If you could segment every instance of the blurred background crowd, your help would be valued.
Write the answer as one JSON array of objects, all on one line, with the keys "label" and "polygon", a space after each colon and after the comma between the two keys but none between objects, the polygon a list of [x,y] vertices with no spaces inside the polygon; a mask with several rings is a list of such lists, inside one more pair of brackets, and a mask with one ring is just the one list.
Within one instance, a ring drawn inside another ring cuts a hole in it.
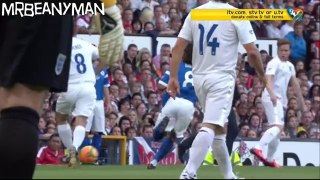
[{"label": "blurred background crowd", "polygon": [[[304,10],[303,22],[283,21],[252,21],[251,23],[258,39],[272,39],[285,38],[291,41],[292,49],[290,60],[294,65],[304,98],[309,111],[304,113],[300,111],[294,91],[292,87],[288,87],[288,104],[285,113],[285,128],[281,134],[282,138],[315,138],[320,139],[320,80],[319,37],[320,12],[319,1],[310,0],[229,0],[229,3],[238,8],[249,9],[267,9],[300,8]],[[170,44],[162,44],[158,55],[155,48],[150,49],[143,47],[139,47],[134,43],[127,46],[123,53],[123,59],[109,69],[110,95],[110,103],[106,103],[106,112],[105,135],[123,135],[129,138],[137,136],[152,137],[152,129],[161,110],[161,93],[157,89],[157,83],[166,70],[170,70],[171,48]],[[177,36],[185,18],[190,10],[207,2],[207,0],[118,0],[117,6],[121,9],[123,20],[123,25],[126,35],[149,36],[156,42],[157,36]],[[248,62],[246,54],[239,53],[237,67],[237,80],[233,111],[235,111],[239,130],[238,138],[256,138],[261,137],[268,127],[265,112],[261,102],[261,93],[264,88]],[[46,100],[43,113],[39,123],[39,138],[47,138],[56,132],[55,114],[54,109],[57,94],[50,94]],[[93,35],[96,31],[92,15],[78,16],[77,23],[80,33]],[[203,116],[197,108],[185,138],[199,129]],[[260,51],[264,66],[273,58],[266,50],[260,49]]]}]

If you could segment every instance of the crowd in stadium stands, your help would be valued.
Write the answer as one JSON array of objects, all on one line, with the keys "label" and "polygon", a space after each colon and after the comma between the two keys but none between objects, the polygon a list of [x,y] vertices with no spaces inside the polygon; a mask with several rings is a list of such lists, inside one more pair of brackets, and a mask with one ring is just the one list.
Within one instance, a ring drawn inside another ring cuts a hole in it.
[{"label": "crowd in stadium stands", "polygon": [[[320,71],[319,48],[319,16],[320,10],[319,1],[313,0],[246,0],[242,1],[234,0],[228,0],[234,7],[246,9],[251,8],[281,9],[282,8],[296,7],[304,9],[303,21],[294,23],[293,21],[251,21],[255,33],[258,38],[285,38],[291,41],[292,49],[290,58],[296,69],[296,75],[299,80],[305,101],[310,111],[301,113],[292,86],[288,90],[288,107],[285,113],[285,129],[281,134],[282,138],[320,138]],[[109,86],[112,111],[105,115],[106,121],[105,126],[106,134],[119,135],[124,135],[130,138],[138,136],[152,137],[152,129],[161,109],[161,93],[157,91],[157,82],[166,70],[170,69],[171,49],[170,44],[161,44],[160,55],[151,50],[131,43],[124,52],[123,59],[109,69],[109,78],[111,86]],[[119,0],[117,4],[122,13],[125,35],[140,35],[151,36],[154,40],[160,35],[177,35],[185,17],[191,9],[207,2],[207,0]],[[261,101],[261,93],[264,88],[248,62],[246,54],[239,54],[237,68],[237,92],[235,96],[236,103],[232,110],[236,112],[239,129],[239,137],[255,138],[259,137],[269,128]],[[39,124],[39,136],[45,138],[56,132],[55,115],[53,108],[56,95],[51,93],[45,103],[44,112]],[[77,22],[79,29],[79,33],[96,33],[92,16],[79,16]],[[203,117],[198,109],[194,114],[194,118],[185,136],[196,130]],[[266,50],[260,49],[261,56],[265,66],[272,58]]]}]

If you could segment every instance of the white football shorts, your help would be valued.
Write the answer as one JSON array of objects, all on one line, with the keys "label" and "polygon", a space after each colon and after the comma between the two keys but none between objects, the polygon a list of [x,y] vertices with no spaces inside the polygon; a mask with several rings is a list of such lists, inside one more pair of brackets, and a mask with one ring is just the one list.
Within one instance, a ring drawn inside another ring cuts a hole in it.
[{"label": "white football shorts", "polygon": [[284,113],[283,106],[281,100],[278,99],[277,102],[276,106],[273,106],[273,104],[270,98],[269,94],[263,92],[261,100],[264,107],[268,122],[269,125],[284,125]]},{"label": "white football shorts", "polygon": [[95,106],[92,114],[88,118],[86,126],[86,132],[90,132],[91,130],[94,132],[104,132],[105,130],[105,116],[104,101],[102,100],[97,100],[95,104]]},{"label": "white football shorts", "polygon": [[72,116],[76,117],[77,116],[82,116],[89,117],[93,112],[96,100],[96,93],[95,88],[93,83],[81,83],[79,84],[69,84],[68,87],[68,91],[60,94],[57,100],[56,108],[56,112],[67,115],[70,115],[72,112]]},{"label": "white football shorts", "polygon": [[231,109],[235,85],[235,79],[233,75],[228,73],[216,72],[218,73],[213,73],[206,75],[193,75],[195,89],[200,105],[203,109],[204,115],[203,123],[208,123],[218,125],[223,127],[228,120],[227,119]]},{"label": "white football shorts", "polygon": [[166,132],[170,132],[173,128],[175,130],[177,137],[178,138],[182,138],[184,133],[187,129],[189,125],[193,118],[193,114],[195,110],[193,103],[191,101],[181,98],[177,97],[174,99],[170,97],[170,98],[164,107],[163,107],[161,112],[156,122],[155,128],[160,122],[166,116],[170,118],[170,120],[165,130]]}]

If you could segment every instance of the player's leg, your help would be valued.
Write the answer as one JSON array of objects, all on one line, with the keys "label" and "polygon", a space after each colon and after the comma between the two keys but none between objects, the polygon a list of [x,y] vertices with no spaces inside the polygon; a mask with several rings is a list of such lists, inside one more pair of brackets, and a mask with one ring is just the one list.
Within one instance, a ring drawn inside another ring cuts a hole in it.
[{"label": "player's leg", "polygon": [[231,109],[230,113],[228,117],[228,123],[226,139],[226,143],[228,150],[230,156],[231,154],[233,149],[233,145],[235,140],[237,136],[239,131],[235,115],[234,111]]},{"label": "player's leg", "polygon": [[77,94],[78,90],[77,88],[71,85],[68,89],[68,92],[62,93],[59,96],[57,100],[56,107],[56,114],[55,118],[57,125],[57,130],[60,137],[64,145],[68,150],[72,148],[72,130],[70,125],[68,121],[69,115],[70,113],[71,115],[72,108],[74,105],[76,97],[75,95]]},{"label": "player's leg", "polygon": [[[261,138],[258,144],[255,145],[250,151],[262,161],[265,165],[275,167],[280,167],[275,162],[273,158],[273,156],[277,149],[280,139],[280,134],[283,127],[284,122],[283,119],[283,109],[282,105],[280,101],[277,101],[277,105],[275,106],[274,107],[271,101],[269,96],[263,96],[262,101],[262,102],[264,106],[267,117],[269,123],[272,127],[267,130]],[[268,146],[268,158],[266,159],[263,155],[262,150],[264,146]]]},{"label": "player's leg", "polygon": [[[72,18],[68,19],[69,16],[54,16],[39,16],[31,18],[21,18],[17,16],[12,16],[8,17],[1,17],[0,36],[0,107],[1,111],[0,120],[0,144],[5,145],[0,151],[1,164],[0,178],[19,178],[24,179],[32,177],[34,171],[38,142],[37,126],[44,99],[49,89],[56,91],[65,91],[69,72],[69,58],[63,58],[63,63],[55,70],[58,54],[69,57],[71,46],[72,28]],[[65,47],[59,47],[62,43]]]},{"label": "player's leg", "polygon": [[71,157],[69,164],[69,166],[74,167],[76,164],[76,158],[75,156],[85,137],[86,131],[86,129],[85,129],[88,117],[92,115],[96,100],[96,95],[95,91],[94,84],[90,83],[83,83],[79,85],[78,86],[79,92],[77,95],[76,104],[75,102],[75,107],[72,114],[75,118],[73,136],[73,141],[72,146],[74,146],[70,149]]},{"label": "player's leg", "polygon": [[170,130],[169,133],[171,130],[172,127],[173,129],[174,122],[170,122],[171,113],[172,114],[173,114],[175,110],[174,109],[175,103],[173,99],[171,97],[162,109],[160,114],[159,115],[154,128],[153,129],[153,139],[156,141],[158,141],[165,137],[165,130],[168,129],[169,122],[170,123],[170,127],[169,125]]},{"label": "player's leg", "polygon": [[[203,76],[197,81],[197,76],[194,76],[195,82],[195,87],[199,101],[204,110],[204,118],[202,127],[196,137],[190,149],[190,155],[188,163],[180,177],[180,179],[189,178],[195,176],[197,171],[206,155],[210,146],[211,146],[214,140],[218,147],[215,151],[217,161],[221,167],[220,168],[223,174],[224,178],[232,179],[236,177],[235,176],[232,171],[232,165],[228,153],[224,137],[225,135],[224,127],[225,121],[230,111],[232,101],[234,84],[234,78],[230,75],[216,74],[204,77]],[[220,158],[221,163],[218,162]]]},{"label": "player's leg", "polygon": [[4,145],[0,150],[1,165],[0,178],[32,178],[35,167],[35,163],[38,145],[38,135],[37,128],[39,119],[39,115],[42,110],[42,105],[48,91],[46,88],[33,86],[24,85],[19,83],[9,88],[0,87],[0,94],[1,109],[0,116],[0,144]]},{"label": "player's leg", "polygon": [[[211,124],[205,124],[203,123],[201,128],[195,138],[190,149],[189,150],[189,159],[187,164],[180,176],[179,179],[193,179],[197,178],[197,174],[196,176],[197,171],[206,155],[208,151],[209,147],[213,141],[214,137],[214,133],[213,129],[216,128]],[[206,111],[206,105],[207,93],[205,87],[203,87],[204,83],[204,76],[199,76],[193,75],[194,81],[194,88],[200,104],[204,111],[205,113]]]},{"label": "player's leg", "polygon": [[85,137],[83,142],[79,148],[80,149],[81,149],[85,146],[91,145],[92,144],[92,140],[90,140],[90,138],[88,136],[90,133],[93,127],[93,123],[95,116],[95,108],[93,112],[87,119],[86,128],[85,127],[86,131]]},{"label": "player's leg", "polygon": [[[174,120],[170,120],[169,124],[166,130],[169,134],[168,137],[165,137],[162,142],[161,146],[159,150],[150,164],[153,166],[147,166],[154,169],[158,162],[162,160],[172,149],[174,145],[174,142],[176,138],[183,138],[183,134],[192,120],[194,109],[193,103],[187,100],[180,98],[177,97],[174,101],[175,103],[170,107],[170,111],[171,113],[175,112],[176,116]],[[172,131],[174,128],[174,132]]]},{"label": "player's leg", "polygon": [[92,129],[94,133],[92,140],[92,145],[97,149],[99,153],[99,157],[98,158],[99,164],[104,164],[104,162],[100,160],[104,159],[105,154],[103,150],[101,149],[102,141],[102,135],[104,134],[105,128],[104,130],[105,122],[105,118],[104,101],[102,100],[97,100],[96,103],[94,111],[95,117],[94,115],[93,125]]},{"label": "player's leg", "polygon": [[182,162],[180,163],[184,163],[184,155],[187,150],[191,147],[194,140],[196,136],[196,134],[192,134],[191,136],[187,138],[182,140],[178,145],[178,154],[179,160]]},{"label": "player's leg", "polygon": [[156,142],[157,141],[163,140],[161,146],[159,150],[156,154],[155,156],[147,167],[147,169],[155,169],[158,163],[172,148],[173,144],[173,139],[169,137],[172,132],[171,132],[174,127],[176,120],[173,116],[174,113],[178,111],[178,109],[176,105],[176,101],[171,98],[170,98],[164,107],[163,107],[161,112],[156,122],[156,124],[153,130],[153,138]]}]

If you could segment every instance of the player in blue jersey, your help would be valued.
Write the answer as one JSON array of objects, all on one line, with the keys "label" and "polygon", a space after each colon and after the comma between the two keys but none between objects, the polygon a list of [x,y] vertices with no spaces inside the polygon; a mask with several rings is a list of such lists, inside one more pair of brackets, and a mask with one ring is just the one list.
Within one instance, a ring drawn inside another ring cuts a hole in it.
[{"label": "player in blue jersey", "polygon": [[[155,169],[159,161],[165,157],[172,149],[174,142],[175,138],[183,138],[183,134],[192,120],[195,109],[194,106],[197,101],[197,97],[194,90],[193,82],[191,65],[192,53],[192,45],[190,44],[185,50],[183,58],[183,62],[179,65],[179,83],[181,88],[180,93],[175,99],[171,98],[167,92],[165,92],[162,99],[163,101],[163,107],[155,126],[153,133],[153,138],[157,141],[163,139],[162,145],[159,150],[156,154],[154,158],[147,167],[149,169]],[[170,72],[167,70],[159,82],[159,90],[165,91],[169,78]],[[167,137],[165,137],[165,132],[169,133]]]},{"label": "player in blue jersey", "polygon": [[95,85],[96,93],[96,102],[95,107],[93,111],[93,113],[88,119],[86,127],[86,130],[87,136],[90,132],[94,134],[93,135],[92,141],[90,143],[90,139],[86,136],[82,145],[82,147],[90,144],[96,148],[98,150],[99,154],[98,163],[100,164],[104,164],[103,161],[100,161],[101,159],[104,155],[101,150],[102,136],[103,134],[107,134],[105,131],[105,113],[110,111],[109,87],[110,85],[109,81],[107,68],[103,68],[101,72],[100,73],[96,75],[96,81]]}]

